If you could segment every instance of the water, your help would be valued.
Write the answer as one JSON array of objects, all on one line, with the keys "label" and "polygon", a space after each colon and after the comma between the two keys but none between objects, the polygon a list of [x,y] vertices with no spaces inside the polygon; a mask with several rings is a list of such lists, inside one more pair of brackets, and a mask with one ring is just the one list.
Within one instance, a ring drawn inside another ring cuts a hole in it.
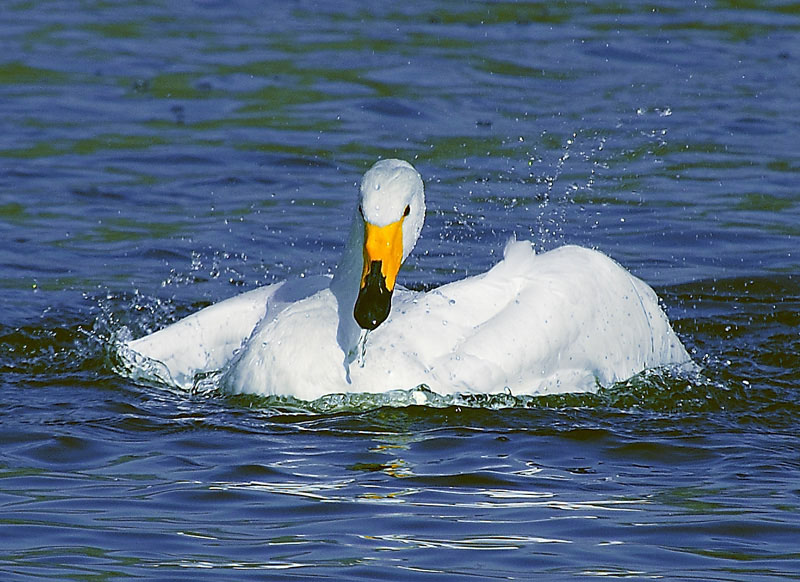
[{"label": "water", "polygon": [[[551,579],[775,580],[800,578],[800,438],[800,196],[798,192],[800,116],[800,10],[786,3],[468,3],[424,2],[399,5],[234,2],[36,3],[11,0],[4,5],[0,39],[0,266],[3,306],[0,333],[0,571],[4,580],[91,579]],[[360,173],[382,155],[410,159],[426,180],[430,213],[417,250],[401,274],[403,284],[425,289],[493,265],[509,235],[532,239],[541,251],[569,241],[602,249],[657,288],[677,331],[704,370],[701,379],[649,375],[591,394],[512,401],[475,399],[440,407],[333,397],[315,404],[181,392],[130,383],[114,374],[102,340],[126,326],[141,334],[231,294],[288,277],[330,272],[341,251]]]}]

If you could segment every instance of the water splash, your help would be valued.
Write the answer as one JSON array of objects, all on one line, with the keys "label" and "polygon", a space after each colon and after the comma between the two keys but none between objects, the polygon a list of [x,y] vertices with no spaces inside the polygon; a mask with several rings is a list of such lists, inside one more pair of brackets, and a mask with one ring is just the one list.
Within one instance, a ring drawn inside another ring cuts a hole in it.
[{"label": "water splash", "polygon": [[369,331],[370,330],[362,329],[360,335],[358,342],[356,346],[356,362],[360,368],[364,368],[366,361],[366,344]]},{"label": "water splash", "polygon": [[[537,155],[528,155],[528,163],[529,173],[526,181],[544,188],[538,196],[539,202],[536,209],[535,219],[527,225],[530,236],[541,245],[547,247],[564,243],[566,229],[570,221],[581,216],[581,220],[587,219],[585,206],[577,203],[583,195],[591,192],[600,172],[607,167],[602,158],[602,153],[606,146],[606,137],[596,132],[575,131],[561,143],[555,164],[541,173],[534,172],[534,165],[547,163],[542,157]],[[561,184],[565,176],[572,177],[567,183]]]},{"label": "water splash", "polygon": [[343,413],[363,412],[384,408],[426,407],[434,409],[455,408],[494,410],[527,409],[613,409],[630,412],[635,411],[664,414],[714,412],[749,406],[748,394],[740,388],[726,385],[694,371],[669,367],[646,371],[626,381],[607,387],[598,386],[595,392],[535,395],[514,394],[507,390],[493,394],[439,394],[422,385],[409,390],[393,390],[380,393],[343,393],[329,394],[310,402],[287,396],[271,396],[243,395],[232,397],[242,405],[274,410],[328,415]]}]

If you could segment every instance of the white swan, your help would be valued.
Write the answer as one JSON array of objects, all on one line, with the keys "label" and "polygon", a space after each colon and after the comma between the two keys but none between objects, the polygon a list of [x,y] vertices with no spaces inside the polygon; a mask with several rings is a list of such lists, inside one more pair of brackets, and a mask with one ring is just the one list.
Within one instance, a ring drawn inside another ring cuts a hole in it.
[{"label": "white swan", "polygon": [[513,241],[506,246],[503,260],[485,273],[454,282],[425,293],[394,287],[398,270],[414,246],[422,228],[425,211],[423,181],[410,163],[392,159],[379,161],[364,175],[348,245],[333,277],[306,278],[259,288],[206,308],[162,330],[126,344],[125,349],[141,361],[157,361],[161,380],[189,389],[199,374],[221,370],[221,387],[233,393],[284,394],[310,401],[329,393],[381,392],[424,385],[439,393],[476,392],[530,394],[585,391],[626,379],[645,369],[692,361],[663,314],[653,289],[599,252],[570,245],[536,256],[530,243]]}]

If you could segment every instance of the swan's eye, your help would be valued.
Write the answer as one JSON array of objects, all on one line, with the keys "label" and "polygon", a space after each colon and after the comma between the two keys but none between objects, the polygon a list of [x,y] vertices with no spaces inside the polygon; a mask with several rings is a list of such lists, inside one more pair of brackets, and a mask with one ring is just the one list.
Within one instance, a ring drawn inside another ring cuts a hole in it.
[{"label": "swan's eye", "polygon": [[410,206],[407,205],[404,212],[403,216],[406,217],[410,214]]},{"label": "swan's eye", "polygon": [[362,217],[363,219],[364,215],[363,208],[361,204],[359,204],[358,207],[358,212]]}]

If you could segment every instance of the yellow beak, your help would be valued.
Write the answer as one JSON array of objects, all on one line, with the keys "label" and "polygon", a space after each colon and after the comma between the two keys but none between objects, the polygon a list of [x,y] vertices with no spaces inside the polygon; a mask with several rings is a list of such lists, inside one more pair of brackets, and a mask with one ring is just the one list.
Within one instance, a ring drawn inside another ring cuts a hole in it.
[{"label": "yellow beak", "polygon": [[388,317],[391,305],[391,297],[403,257],[403,236],[402,229],[404,217],[397,221],[381,227],[366,222],[363,255],[363,267],[358,295],[354,308],[354,316],[361,329],[374,330]]},{"label": "yellow beak", "polygon": [[382,227],[367,223],[365,225],[364,262],[360,288],[364,288],[368,274],[373,263],[380,261],[380,267],[381,273],[385,279],[385,285],[390,292],[393,290],[402,261],[403,245],[403,237],[402,228],[404,217],[399,220]]}]

